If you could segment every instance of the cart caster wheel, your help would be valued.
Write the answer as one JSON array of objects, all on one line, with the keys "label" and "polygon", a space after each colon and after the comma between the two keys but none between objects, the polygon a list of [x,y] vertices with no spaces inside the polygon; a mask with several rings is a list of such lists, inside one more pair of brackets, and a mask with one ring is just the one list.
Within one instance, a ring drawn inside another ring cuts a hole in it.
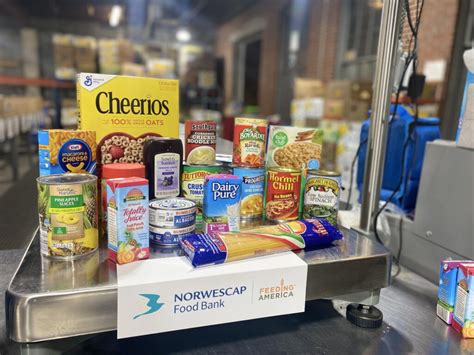
[{"label": "cart caster wheel", "polygon": [[377,308],[373,306],[369,306],[358,304],[353,303],[348,305],[346,311],[346,318],[352,323],[357,326],[364,328],[377,328],[382,325],[383,315],[381,311]]}]

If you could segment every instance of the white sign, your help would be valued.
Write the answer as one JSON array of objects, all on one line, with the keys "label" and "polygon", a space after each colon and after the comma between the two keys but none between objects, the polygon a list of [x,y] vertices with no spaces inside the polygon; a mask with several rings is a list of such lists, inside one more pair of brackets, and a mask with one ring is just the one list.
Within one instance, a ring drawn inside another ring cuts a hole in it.
[{"label": "white sign", "polygon": [[446,62],[443,58],[438,60],[427,61],[424,65],[423,73],[426,77],[426,82],[443,82],[444,80],[445,73],[446,67]]},{"label": "white sign", "polygon": [[306,290],[307,264],[292,252],[197,269],[193,268],[185,257],[174,257],[148,260],[125,265],[117,266],[118,286],[118,338],[123,338],[224,323],[293,313],[304,312]]}]

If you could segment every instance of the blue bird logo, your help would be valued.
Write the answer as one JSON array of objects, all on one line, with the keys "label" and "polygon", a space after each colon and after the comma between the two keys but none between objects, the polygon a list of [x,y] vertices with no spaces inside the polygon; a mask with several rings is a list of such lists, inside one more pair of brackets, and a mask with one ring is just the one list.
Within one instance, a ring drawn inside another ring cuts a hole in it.
[{"label": "blue bird logo", "polygon": [[160,297],[160,295],[156,294],[141,294],[139,295],[145,298],[149,300],[148,301],[146,305],[149,308],[146,311],[133,317],[133,319],[136,319],[142,316],[154,313],[161,309],[161,307],[165,304],[163,303],[158,303],[158,301]]}]

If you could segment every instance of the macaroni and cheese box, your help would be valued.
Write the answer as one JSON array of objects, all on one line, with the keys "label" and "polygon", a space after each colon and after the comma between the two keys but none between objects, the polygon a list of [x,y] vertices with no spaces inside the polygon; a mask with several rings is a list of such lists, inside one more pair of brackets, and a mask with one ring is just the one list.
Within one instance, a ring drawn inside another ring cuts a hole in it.
[{"label": "macaroni and cheese box", "polygon": [[179,84],[178,80],[172,80],[86,73],[80,73],[77,78],[77,99],[79,115],[79,129],[96,130],[97,150],[97,162],[99,169],[101,165],[112,163],[143,163],[143,143],[147,136],[162,136],[178,138],[179,132]]},{"label": "macaroni and cheese box", "polygon": [[463,338],[474,338],[474,264],[461,263],[459,267],[457,276],[456,297],[454,309],[453,323],[452,324],[453,328],[462,334]]},{"label": "macaroni and cheese box", "polygon": [[80,130],[68,130],[55,129],[51,130],[44,130],[38,132],[39,171],[41,176],[56,174],[71,173],[90,173],[94,174],[96,169],[96,136],[94,131]]}]

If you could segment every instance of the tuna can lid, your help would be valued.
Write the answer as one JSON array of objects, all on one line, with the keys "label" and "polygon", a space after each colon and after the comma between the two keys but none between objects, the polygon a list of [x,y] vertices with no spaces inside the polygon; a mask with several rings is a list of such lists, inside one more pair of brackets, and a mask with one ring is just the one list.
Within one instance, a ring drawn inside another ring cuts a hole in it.
[{"label": "tuna can lid", "polygon": [[72,184],[96,183],[97,177],[93,175],[89,174],[75,173],[69,173],[65,174],[56,174],[44,176],[37,177],[37,183],[43,185],[49,185]]},{"label": "tuna can lid", "polygon": [[196,207],[196,203],[190,200],[183,198],[164,198],[162,199],[158,199],[150,201],[149,207],[154,210],[178,210],[191,209]]}]

